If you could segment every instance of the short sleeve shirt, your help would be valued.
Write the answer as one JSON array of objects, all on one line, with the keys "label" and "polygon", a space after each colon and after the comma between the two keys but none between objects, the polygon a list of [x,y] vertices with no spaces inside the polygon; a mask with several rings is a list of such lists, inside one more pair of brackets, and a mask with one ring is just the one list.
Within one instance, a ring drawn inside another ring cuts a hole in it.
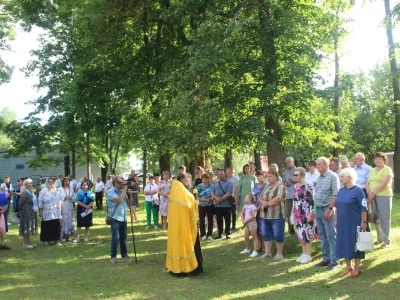
[{"label": "short sleeve shirt", "polygon": [[386,186],[381,191],[377,193],[377,196],[389,196],[389,197],[393,195],[392,187],[392,183],[393,173],[390,167],[386,166],[384,166],[384,168],[378,171],[374,168],[370,170],[368,181],[370,186],[370,190],[373,191],[383,180],[385,176],[389,175],[390,179]]},{"label": "short sleeve shirt", "polygon": [[126,221],[127,200],[127,196],[125,196],[125,199],[120,203],[115,202],[112,200],[119,196],[122,192],[122,190],[115,189],[113,186],[112,188],[107,191],[106,195],[108,210],[108,215],[114,219],[118,221],[122,222]]},{"label": "short sleeve shirt", "polygon": [[317,180],[317,185],[315,191],[314,198],[314,202],[317,207],[329,206],[333,196],[337,195],[340,185],[338,177],[333,171],[327,170],[324,174],[320,174]]}]

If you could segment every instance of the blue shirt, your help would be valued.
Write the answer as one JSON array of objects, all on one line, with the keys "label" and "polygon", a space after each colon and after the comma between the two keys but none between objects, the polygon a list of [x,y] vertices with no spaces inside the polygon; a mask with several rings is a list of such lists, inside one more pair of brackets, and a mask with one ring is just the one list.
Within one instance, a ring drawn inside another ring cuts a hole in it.
[{"label": "blue shirt", "polygon": [[[220,181],[214,182],[212,189],[212,192],[218,197],[222,197],[227,193],[231,193],[232,196],[233,192],[233,186],[232,182],[226,179],[222,182]],[[216,204],[216,207],[231,207],[233,206],[229,203],[228,199],[225,199],[224,201],[218,204]],[[220,184],[221,182],[221,186]],[[221,187],[222,185],[222,189]]]},{"label": "blue shirt", "polygon": [[[122,192],[122,190],[119,190],[113,187],[107,191],[106,196],[108,208],[108,215],[112,218],[118,221],[122,222],[126,221],[127,200],[127,196],[126,194],[124,199],[120,204],[119,202],[115,202],[112,200],[119,196]],[[119,206],[116,208],[117,204]]]},{"label": "blue shirt", "polygon": [[356,171],[357,175],[357,180],[355,184],[356,185],[363,189],[365,189],[365,186],[368,179],[371,168],[371,166],[370,166],[365,163],[363,163],[360,167],[356,166],[354,166],[354,170]]}]

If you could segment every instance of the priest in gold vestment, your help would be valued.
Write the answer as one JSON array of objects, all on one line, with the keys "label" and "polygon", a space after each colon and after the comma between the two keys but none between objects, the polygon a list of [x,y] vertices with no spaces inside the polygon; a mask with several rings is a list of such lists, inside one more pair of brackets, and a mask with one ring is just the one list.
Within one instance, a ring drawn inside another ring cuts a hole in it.
[{"label": "priest in gold vestment", "polygon": [[166,267],[171,274],[180,275],[195,275],[203,272],[202,261],[202,257],[198,232],[198,204],[193,195],[187,190],[190,186],[190,178],[185,174],[179,174],[176,180],[173,180],[168,202],[168,233],[167,246]]}]

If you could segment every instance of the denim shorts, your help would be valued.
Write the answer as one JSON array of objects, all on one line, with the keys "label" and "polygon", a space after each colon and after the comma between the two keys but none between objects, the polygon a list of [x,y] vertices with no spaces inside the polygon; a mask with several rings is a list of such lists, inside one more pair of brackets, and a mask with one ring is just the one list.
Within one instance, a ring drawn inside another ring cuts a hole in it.
[{"label": "denim shorts", "polygon": [[284,234],[285,220],[284,218],[276,219],[262,219],[261,217],[261,228],[262,236],[264,241],[270,241],[274,240],[279,243],[282,243],[284,240]]}]

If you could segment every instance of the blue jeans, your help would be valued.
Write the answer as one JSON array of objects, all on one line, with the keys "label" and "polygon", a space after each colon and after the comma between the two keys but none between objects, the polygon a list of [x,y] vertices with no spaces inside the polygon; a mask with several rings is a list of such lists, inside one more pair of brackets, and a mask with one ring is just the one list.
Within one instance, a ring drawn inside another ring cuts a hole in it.
[{"label": "blue jeans", "polygon": [[111,231],[112,235],[111,246],[111,258],[116,257],[117,254],[118,244],[120,245],[121,257],[123,257],[128,254],[127,253],[126,241],[127,235],[127,223],[126,221],[122,222],[112,219],[111,224]]},{"label": "blue jeans", "polygon": [[265,242],[274,240],[278,243],[282,243],[284,240],[284,234],[285,220],[284,218],[276,219],[266,219],[260,218],[261,223],[261,227],[262,237]]},{"label": "blue jeans", "polygon": [[326,211],[329,210],[329,204],[328,206],[317,208],[316,218],[317,222],[318,234],[321,241],[322,249],[322,253],[323,261],[327,262],[329,261],[332,263],[338,263],[336,255],[336,230],[334,227],[334,213],[332,213],[329,220],[325,220],[323,217]]}]

